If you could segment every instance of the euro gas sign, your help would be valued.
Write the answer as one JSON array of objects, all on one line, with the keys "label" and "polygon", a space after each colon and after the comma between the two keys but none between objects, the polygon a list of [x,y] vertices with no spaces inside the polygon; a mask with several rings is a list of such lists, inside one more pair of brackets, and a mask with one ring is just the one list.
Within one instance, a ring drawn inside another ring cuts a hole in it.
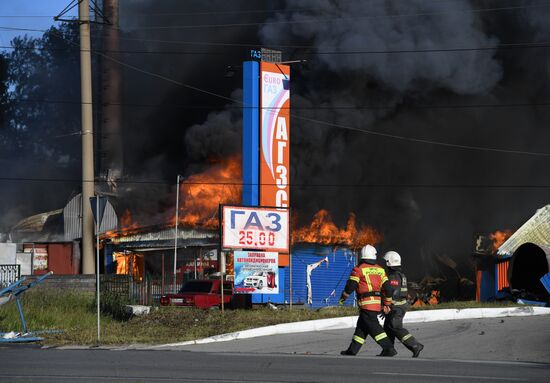
[{"label": "euro gas sign", "polygon": [[283,209],[251,207],[223,206],[222,219],[222,247],[226,249],[258,249],[282,252],[288,252],[289,246],[289,213],[287,209]]}]

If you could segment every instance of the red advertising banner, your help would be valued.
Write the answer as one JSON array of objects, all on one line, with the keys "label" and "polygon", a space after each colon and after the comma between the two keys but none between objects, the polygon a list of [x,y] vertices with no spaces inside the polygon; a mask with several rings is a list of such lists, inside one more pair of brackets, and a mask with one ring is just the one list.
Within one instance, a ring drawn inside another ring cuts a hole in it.
[{"label": "red advertising banner", "polygon": [[269,207],[290,207],[290,189],[289,185],[290,167],[290,91],[289,87],[290,77],[290,66],[278,64],[261,62],[260,73],[260,102],[261,106],[260,123],[260,206]]}]

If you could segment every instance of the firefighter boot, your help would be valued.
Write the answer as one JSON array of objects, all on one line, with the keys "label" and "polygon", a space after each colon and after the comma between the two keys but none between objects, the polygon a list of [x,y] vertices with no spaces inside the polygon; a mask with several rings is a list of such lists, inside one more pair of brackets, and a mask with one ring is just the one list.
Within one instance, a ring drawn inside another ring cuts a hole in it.
[{"label": "firefighter boot", "polygon": [[413,358],[417,358],[422,350],[423,350],[424,346],[420,343],[419,343],[414,337],[410,336],[408,338],[404,337],[403,343],[413,354]]},{"label": "firefighter boot", "polygon": [[382,347],[382,351],[378,356],[388,357],[392,357],[396,355],[397,353],[392,342],[390,341],[388,337],[384,337],[376,342]]},{"label": "firefighter boot", "polygon": [[352,340],[347,350],[344,350],[339,353],[342,355],[351,356],[355,356],[359,351],[362,345],[363,344],[356,341],[357,340]]},{"label": "firefighter boot", "polygon": [[392,347],[390,348],[384,348],[380,354],[377,355],[379,356],[388,357],[392,357],[396,355],[397,353],[396,349]]}]

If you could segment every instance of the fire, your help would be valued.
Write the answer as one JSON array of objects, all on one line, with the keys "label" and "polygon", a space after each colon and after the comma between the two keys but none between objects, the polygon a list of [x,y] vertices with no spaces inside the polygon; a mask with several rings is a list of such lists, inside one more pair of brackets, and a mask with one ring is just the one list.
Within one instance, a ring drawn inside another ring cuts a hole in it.
[{"label": "fire", "polygon": [[114,238],[114,237],[127,235],[140,227],[139,223],[133,220],[131,212],[127,208],[121,217],[119,221],[119,230],[115,230],[107,231],[104,235],[109,238]]},{"label": "fire", "polygon": [[512,235],[512,231],[510,230],[498,230],[491,234],[490,233],[490,237],[493,242],[493,252],[496,252],[501,245]]},{"label": "fire", "polygon": [[[205,172],[193,175],[185,179],[180,185],[179,223],[186,226],[200,226],[210,228],[214,228],[218,226],[218,216],[219,204],[236,204],[240,203],[242,190],[241,183],[242,172],[241,171],[241,160],[239,156],[235,156],[216,163]],[[171,224],[175,225],[175,214],[171,220]]]},{"label": "fire", "polygon": [[382,236],[378,231],[371,227],[363,225],[359,231],[356,225],[356,216],[352,212],[349,216],[345,229],[340,229],[334,224],[330,215],[327,210],[321,210],[315,214],[313,221],[309,226],[293,230],[292,235],[292,242],[316,243],[325,245],[336,244],[347,245],[353,248],[358,248],[367,244],[377,244],[382,240]]}]

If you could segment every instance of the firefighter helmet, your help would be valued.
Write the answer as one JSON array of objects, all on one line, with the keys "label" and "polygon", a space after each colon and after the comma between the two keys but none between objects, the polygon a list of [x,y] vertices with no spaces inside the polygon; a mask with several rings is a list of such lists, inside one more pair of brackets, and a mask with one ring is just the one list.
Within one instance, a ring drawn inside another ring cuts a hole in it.
[{"label": "firefighter helmet", "polygon": [[376,255],[377,253],[376,248],[370,245],[365,245],[361,250],[361,257],[359,257],[363,260],[376,260]]},{"label": "firefighter helmet", "polygon": [[384,257],[383,257],[386,262],[387,266],[391,267],[400,266],[401,266],[401,257],[397,252],[393,251],[389,251],[385,253]]}]

